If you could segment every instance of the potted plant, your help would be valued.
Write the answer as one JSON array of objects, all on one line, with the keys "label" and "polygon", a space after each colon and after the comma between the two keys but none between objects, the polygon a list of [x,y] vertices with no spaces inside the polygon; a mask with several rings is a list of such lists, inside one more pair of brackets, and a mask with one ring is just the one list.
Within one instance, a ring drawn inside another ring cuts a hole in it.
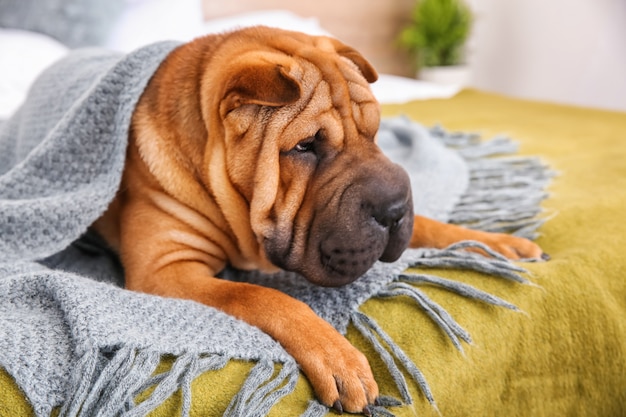
[{"label": "potted plant", "polygon": [[418,71],[418,77],[425,80],[450,84],[466,84],[469,77],[469,72],[464,62],[464,46],[470,33],[473,17],[470,9],[460,0],[419,0],[415,6],[411,18],[411,24],[402,31],[399,38],[400,45],[407,49],[412,56]]}]

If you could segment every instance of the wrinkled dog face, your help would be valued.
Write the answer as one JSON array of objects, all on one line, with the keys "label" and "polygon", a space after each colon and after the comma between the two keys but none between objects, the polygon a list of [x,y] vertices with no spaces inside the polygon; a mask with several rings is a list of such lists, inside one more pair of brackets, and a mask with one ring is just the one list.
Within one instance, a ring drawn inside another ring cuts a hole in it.
[{"label": "wrinkled dog face", "polygon": [[[315,45],[298,46],[300,55],[290,56],[274,52],[263,52],[263,62],[254,67],[254,86],[247,85],[240,76],[235,86],[228,87],[222,107],[225,130],[229,175],[234,186],[249,204],[251,225],[269,260],[279,267],[300,273],[314,283],[326,286],[337,286],[352,282],[364,273],[378,260],[390,262],[397,259],[406,247],[412,232],[413,213],[409,180],[405,172],[386,158],[374,142],[379,123],[379,106],[369,88],[368,81],[376,80],[376,73],[366,61],[352,49],[327,38],[314,38]],[[256,167],[254,182],[249,179],[249,167]],[[253,91],[260,89],[272,89],[264,95]],[[259,60],[257,53],[250,55],[250,60]]]}]

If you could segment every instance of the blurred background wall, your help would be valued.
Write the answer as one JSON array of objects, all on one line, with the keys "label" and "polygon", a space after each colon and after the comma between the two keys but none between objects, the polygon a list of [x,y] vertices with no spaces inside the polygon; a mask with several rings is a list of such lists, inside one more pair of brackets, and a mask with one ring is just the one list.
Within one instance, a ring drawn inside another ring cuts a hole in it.
[{"label": "blurred background wall", "polygon": [[468,59],[472,70],[471,84],[477,87],[521,97],[562,102],[578,105],[608,108],[626,111],[626,0],[466,0],[474,11],[476,20],[472,36],[468,45]]},{"label": "blurred background wall", "polygon": [[340,39],[359,50],[375,65],[379,72],[410,76],[410,66],[407,55],[395,46],[398,30],[407,22],[415,0],[319,0],[307,1],[285,0],[203,0],[205,18],[222,17],[253,10],[286,9],[304,17],[316,17],[322,27]]},{"label": "blurred background wall", "polygon": [[[520,97],[626,111],[626,0],[466,0],[475,13],[475,25],[468,46],[467,57],[471,69],[470,86]],[[414,71],[405,53],[398,48],[395,40],[403,25],[409,20],[415,0],[316,0],[308,3],[288,0],[202,0],[205,18],[222,17],[249,10],[288,9],[304,17],[313,16],[318,18],[322,26],[341,39],[360,50],[371,60],[380,72],[412,76]]]}]

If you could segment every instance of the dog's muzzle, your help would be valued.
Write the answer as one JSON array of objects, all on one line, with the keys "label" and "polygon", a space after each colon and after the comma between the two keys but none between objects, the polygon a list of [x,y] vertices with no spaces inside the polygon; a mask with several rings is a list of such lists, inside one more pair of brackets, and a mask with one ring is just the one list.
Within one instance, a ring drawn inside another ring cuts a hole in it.
[{"label": "dog's muzzle", "polygon": [[382,176],[378,173],[347,187],[343,193],[335,221],[333,226],[323,227],[326,232],[319,245],[320,263],[324,274],[306,277],[317,284],[327,286],[339,286],[352,282],[365,273],[376,261],[391,262],[397,260],[406,248],[411,238],[414,217],[410,183],[406,172],[397,165],[389,165]]},{"label": "dog's muzzle", "polygon": [[273,239],[266,242],[266,252],[273,263],[281,268],[299,273],[315,284],[325,286],[340,286],[352,282],[361,276],[377,261],[392,262],[398,259],[409,243],[412,232],[414,215],[409,177],[401,167],[392,163],[385,158],[380,164],[371,164],[370,169],[363,169],[358,176],[351,177],[349,182],[339,177],[334,184],[344,184],[334,189],[330,200],[316,202],[315,212],[307,230],[303,253],[297,255],[291,250],[280,244],[287,241],[293,242],[293,236],[289,239]]}]

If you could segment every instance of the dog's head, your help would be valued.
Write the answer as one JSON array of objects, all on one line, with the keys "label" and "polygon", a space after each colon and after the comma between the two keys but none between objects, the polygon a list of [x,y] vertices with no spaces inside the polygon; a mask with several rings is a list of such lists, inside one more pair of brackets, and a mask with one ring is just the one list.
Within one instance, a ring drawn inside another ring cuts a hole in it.
[{"label": "dog's head", "polygon": [[203,107],[206,120],[218,120],[223,142],[213,147],[214,159],[224,159],[228,177],[212,187],[230,187],[238,196],[239,206],[246,206],[249,224],[270,261],[281,268],[300,273],[313,283],[326,286],[337,286],[352,282],[364,273],[377,261],[395,261],[405,249],[412,233],[413,211],[409,179],[404,170],[387,159],[375,143],[380,117],[379,106],[368,85],[377,79],[377,72],[358,52],[334,39],[259,27],[243,30],[225,38],[212,59],[224,70],[217,79],[207,81],[204,86],[211,89],[216,101]]}]

